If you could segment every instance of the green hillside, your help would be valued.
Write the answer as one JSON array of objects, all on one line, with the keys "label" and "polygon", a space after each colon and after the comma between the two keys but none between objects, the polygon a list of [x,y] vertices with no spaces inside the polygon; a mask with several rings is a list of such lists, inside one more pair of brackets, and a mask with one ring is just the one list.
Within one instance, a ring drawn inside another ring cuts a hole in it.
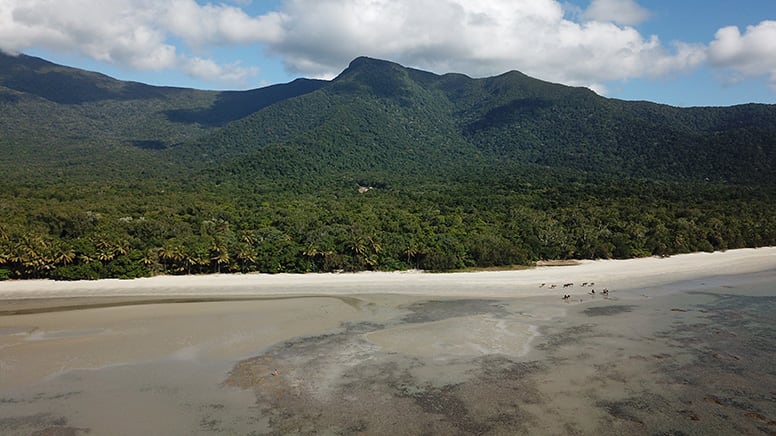
[{"label": "green hillside", "polygon": [[514,72],[477,80],[458,74],[438,75],[375,59],[359,58],[332,81],[305,80],[247,91],[220,92],[154,87],[51,64],[41,59],[0,55],[0,260],[0,277],[50,277],[59,279],[142,276],[161,273],[318,271],[421,268],[435,270],[528,264],[540,259],[631,257],[776,244],[776,105],[754,105],[712,108],[678,108],[646,102],[628,102],[600,97],[589,90],[548,83]]},{"label": "green hillside", "polygon": [[152,86],[134,82],[124,82],[99,74],[57,65],[38,58],[22,55],[15,57],[0,53],[0,158],[6,174],[17,181],[39,180],[41,173],[62,173],[86,183],[113,179],[124,180],[140,177],[164,177],[177,170],[181,163],[159,156],[158,151],[195,139],[229,122],[243,117],[280,100],[297,96],[318,88],[326,82],[302,79],[290,83],[242,92],[220,92]]},{"label": "green hillside", "polygon": [[[453,74],[439,76],[378,60],[360,58],[327,86],[296,99],[285,100],[232,124],[184,149],[207,157],[209,164],[225,164],[225,170],[245,174],[245,166],[258,175],[293,174],[294,178],[314,172],[319,180],[324,172],[339,176],[387,178],[400,173],[400,180],[412,174],[448,174],[453,168],[477,166],[547,167],[599,176],[634,177],[665,181],[716,182],[773,186],[776,182],[776,106],[752,104],[726,108],[677,108],[645,102],[629,102],[603,98],[584,88],[575,88],[543,82],[514,71],[489,79],[475,79]],[[233,159],[242,156],[242,163]]]}]

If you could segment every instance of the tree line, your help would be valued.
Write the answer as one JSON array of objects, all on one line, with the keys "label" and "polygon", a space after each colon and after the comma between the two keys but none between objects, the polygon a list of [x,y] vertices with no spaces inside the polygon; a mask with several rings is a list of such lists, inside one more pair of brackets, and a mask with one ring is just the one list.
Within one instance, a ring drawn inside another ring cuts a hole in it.
[{"label": "tree line", "polygon": [[384,187],[358,193],[356,184],[346,192],[324,191],[290,196],[282,193],[253,195],[228,187],[205,194],[200,191],[132,192],[117,186],[100,193],[62,201],[54,193],[3,203],[0,231],[0,279],[50,278],[60,280],[139,277],[166,274],[317,272],[420,269],[438,271],[513,265],[529,265],[540,259],[624,258],[776,245],[776,218],[772,212],[773,192],[740,187],[657,184],[650,182],[642,185],[560,184],[554,186],[524,187],[455,183],[412,190]]}]

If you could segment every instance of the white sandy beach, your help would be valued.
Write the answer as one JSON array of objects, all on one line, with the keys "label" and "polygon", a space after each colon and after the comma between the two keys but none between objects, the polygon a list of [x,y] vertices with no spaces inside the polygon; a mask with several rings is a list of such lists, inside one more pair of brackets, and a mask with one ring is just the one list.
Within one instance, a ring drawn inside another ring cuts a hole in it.
[{"label": "white sandy beach", "polygon": [[372,272],[328,274],[226,274],[191,276],[161,276],[128,280],[111,279],[107,280],[62,282],[46,280],[33,280],[0,282],[0,300],[37,299],[77,297],[152,297],[241,296],[384,294],[495,297],[523,297],[547,295],[553,285],[560,290],[565,283],[577,284],[563,293],[587,293],[591,289],[578,286],[583,282],[594,283],[600,288],[623,290],[648,287],[712,276],[741,274],[776,269],[776,247],[765,247],[754,249],[739,249],[722,252],[682,254],[664,258],[655,257],[623,260],[582,261],[575,265],[559,266],[544,266],[523,270],[449,273],[399,272]]},{"label": "white sandy beach", "polygon": [[[772,335],[759,335],[771,316],[776,270],[776,247],[642,259],[586,261],[566,266],[543,266],[522,270],[432,274],[417,271],[322,274],[163,276],[142,279],[63,282],[42,280],[0,281],[0,434],[188,434],[309,433],[346,428],[366,428],[373,434],[454,434],[494,425],[504,433],[597,434],[669,433],[674,428],[693,435],[720,432],[750,434],[776,416],[771,403],[760,401],[776,382],[758,371],[772,361]],[[643,414],[631,405],[648,404],[662,413]],[[749,376],[737,379],[731,365]],[[605,287],[613,292],[611,297],[599,295]],[[720,420],[717,416],[737,416],[734,420]]]}]

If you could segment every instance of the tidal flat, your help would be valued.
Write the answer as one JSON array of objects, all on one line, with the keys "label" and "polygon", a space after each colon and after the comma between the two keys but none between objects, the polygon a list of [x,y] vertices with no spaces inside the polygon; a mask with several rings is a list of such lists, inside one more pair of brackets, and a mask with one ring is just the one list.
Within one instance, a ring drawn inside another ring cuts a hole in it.
[{"label": "tidal flat", "polygon": [[[489,298],[448,296],[357,293],[348,295],[280,296],[199,301],[103,301],[95,296],[77,306],[45,305],[45,310],[0,316],[0,433],[11,435],[48,434],[521,434],[776,434],[776,269],[740,274],[726,274],[627,289],[610,288],[608,295],[600,295],[605,283],[548,289],[544,295]],[[573,298],[560,299],[573,288]]]}]

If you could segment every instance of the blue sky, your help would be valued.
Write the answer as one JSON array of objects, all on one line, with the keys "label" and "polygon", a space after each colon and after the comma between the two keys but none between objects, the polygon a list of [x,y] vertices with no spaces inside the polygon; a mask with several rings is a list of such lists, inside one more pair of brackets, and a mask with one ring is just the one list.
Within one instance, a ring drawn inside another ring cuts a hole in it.
[{"label": "blue sky", "polygon": [[588,87],[608,97],[650,101],[681,106],[717,106],[752,102],[776,103],[776,0],[767,0],[477,0],[100,0],[0,0],[0,50],[11,53],[26,53],[67,65],[97,71],[122,79],[160,85],[215,89],[248,89],[292,80],[298,77],[331,78],[344,69],[355,56],[367,55],[438,73],[459,72],[475,77],[487,77],[515,69],[543,80]]}]

